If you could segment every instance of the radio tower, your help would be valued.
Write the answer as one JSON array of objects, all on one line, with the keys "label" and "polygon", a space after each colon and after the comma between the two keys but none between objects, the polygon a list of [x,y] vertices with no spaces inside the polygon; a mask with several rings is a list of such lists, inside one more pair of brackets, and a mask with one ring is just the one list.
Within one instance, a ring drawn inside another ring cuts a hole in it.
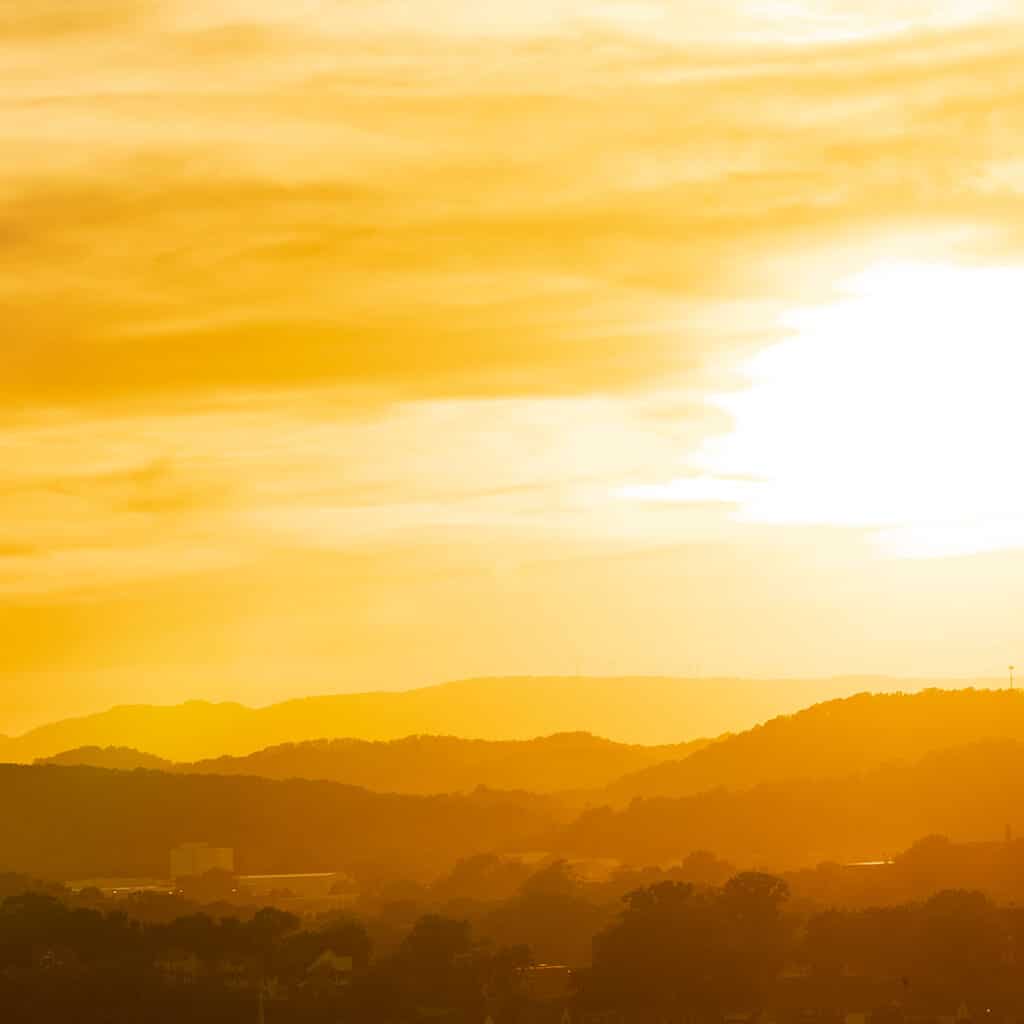
[{"label": "radio tower", "polygon": [[1010,689],[1013,690],[1014,688],[1014,676],[1015,666],[1011,665],[1007,668],[1009,668],[1009,675]]}]

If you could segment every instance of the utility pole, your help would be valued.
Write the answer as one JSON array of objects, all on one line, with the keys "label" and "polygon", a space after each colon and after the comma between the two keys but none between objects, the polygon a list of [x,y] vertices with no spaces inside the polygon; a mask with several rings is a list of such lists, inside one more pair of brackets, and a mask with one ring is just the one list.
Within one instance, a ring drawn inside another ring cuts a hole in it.
[{"label": "utility pole", "polygon": [[1014,676],[1015,666],[1010,664],[1009,669],[1009,675],[1010,689],[1013,690],[1014,688]]}]

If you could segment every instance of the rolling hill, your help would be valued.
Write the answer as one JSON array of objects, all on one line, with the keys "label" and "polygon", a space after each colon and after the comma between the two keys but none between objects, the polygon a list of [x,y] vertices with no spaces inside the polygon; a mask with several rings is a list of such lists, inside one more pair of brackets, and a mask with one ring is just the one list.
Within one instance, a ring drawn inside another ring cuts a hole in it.
[{"label": "rolling hill", "polygon": [[252,873],[343,870],[364,878],[402,877],[426,880],[448,871],[457,860],[481,853],[544,853],[571,858],[609,858],[636,865],[667,863],[704,848],[741,866],[783,870],[820,863],[880,860],[933,832],[961,841],[1001,839],[1006,830],[1024,831],[1024,742],[998,739],[932,752],[916,762],[896,762],[837,778],[798,778],[735,790],[720,788],[685,797],[636,800],[627,809],[596,808],[568,817],[554,799],[536,795],[480,790],[468,795],[422,796],[383,794],[330,782],[34,765],[0,765],[0,803],[15,827],[0,831],[0,869],[61,878],[107,875],[163,876],[170,846],[197,838],[236,849],[239,869]]},{"label": "rolling hill", "polygon": [[139,769],[174,772],[179,770],[179,765],[175,762],[127,747],[111,747],[85,746],[62,752],[49,757],[36,759],[35,764],[62,766],[94,767],[122,771],[132,771]]},{"label": "rolling hill", "polygon": [[122,769],[146,768],[172,772],[331,780],[378,791],[418,794],[473,791],[477,786],[568,795],[575,806],[624,806],[636,798],[683,797],[720,787],[736,789],[799,778],[839,778],[897,760],[915,761],[933,751],[992,738],[1024,739],[1024,694],[1017,690],[928,690],[913,694],[861,694],[817,704],[791,715],[778,716],[754,728],[716,740],[657,746],[625,745],[577,731],[530,740],[500,741],[468,740],[450,736],[411,736],[396,740],[325,739],[275,745],[249,754],[178,762],[130,749],[86,747],[64,752],[45,760],[58,764],[81,764]]},{"label": "rolling hill", "polygon": [[38,763],[91,766],[123,770],[141,768],[183,773],[257,776],[276,779],[300,778],[336,781],[380,792],[423,794],[470,792],[479,787],[547,793],[603,787],[626,773],[664,761],[682,758],[711,742],[706,739],[668,746],[624,745],[580,732],[520,741],[469,740],[443,736],[414,736],[388,742],[349,739],[319,740],[273,746],[243,757],[226,756],[194,762],[174,762],[127,748],[83,747],[42,759]]},{"label": "rolling hill", "polygon": [[929,752],[992,738],[1024,739],[1024,692],[1017,690],[931,690],[910,694],[861,694],[818,704],[792,715],[780,716],[744,732],[723,739],[677,761],[668,761],[634,772],[606,788],[594,801],[622,806],[637,798],[678,797],[696,794],[716,787],[741,788],[790,779],[839,777],[871,769],[893,760],[917,760]]},{"label": "rolling hill", "polygon": [[401,692],[376,692],[312,697],[256,708],[234,703],[189,702],[172,706],[132,705],[50,724],[0,742],[0,761],[25,762],[82,746],[131,747],[169,760],[190,761],[225,755],[243,755],[282,743],[338,737],[384,741],[419,734],[453,735],[467,738],[501,740],[527,739],[562,732],[584,731],[625,743],[666,744],[743,729],[769,718],[819,701],[871,689],[875,691],[919,688],[905,681],[872,679],[781,680],[549,677],[512,677],[466,680]]},{"label": "rolling hill", "polygon": [[884,860],[926,834],[943,834],[960,841],[999,840],[1008,832],[1019,834],[1024,826],[1024,742],[996,739],[931,752],[916,762],[898,762],[838,778],[811,778],[815,768],[810,764],[804,776],[740,790],[717,789],[685,797],[638,800],[619,812],[606,807],[587,811],[570,824],[557,827],[544,841],[546,849],[561,856],[615,858],[638,865],[673,862],[696,850],[710,850],[740,866],[782,870],[828,862],[871,862]]},{"label": "rolling hill", "polygon": [[236,869],[245,874],[345,870],[357,876],[427,878],[447,869],[460,857],[529,842],[561,819],[555,802],[535,795],[481,790],[467,796],[415,796],[375,793],[338,783],[170,773],[141,770],[126,772],[99,768],[0,764],[0,803],[11,826],[0,831],[0,869],[59,879],[96,876],[167,877],[169,849],[184,841],[201,840],[236,850]]}]

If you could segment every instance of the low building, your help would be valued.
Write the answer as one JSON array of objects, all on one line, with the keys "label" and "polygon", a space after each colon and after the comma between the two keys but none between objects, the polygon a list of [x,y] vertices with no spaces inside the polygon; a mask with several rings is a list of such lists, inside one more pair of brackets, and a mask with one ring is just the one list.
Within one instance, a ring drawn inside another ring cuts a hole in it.
[{"label": "low building", "polygon": [[212,870],[218,870],[234,873],[234,849],[224,847],[214,847],[204,842],[187,842],[174,847],[170,852],[170,877],[176,879],[200,876]]}]

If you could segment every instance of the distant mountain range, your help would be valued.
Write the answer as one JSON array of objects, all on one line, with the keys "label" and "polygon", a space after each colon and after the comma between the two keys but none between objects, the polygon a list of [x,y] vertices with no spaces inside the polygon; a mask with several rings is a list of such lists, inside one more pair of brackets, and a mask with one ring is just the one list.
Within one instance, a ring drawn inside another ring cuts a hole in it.
[{"label": "distant mountain range", "polygon": [[438,736],[416,736],[388,741],[345,739],[310,741],[273,746],[246,756],[227,756],[193,762],[176,762],[124,747],[81,747],[36,762],[69,766],[82,765],[122,770],[144,769],[178,773],[257,776],[275,779],[298,778],[342,782],[380,792],[423,794],[470,792],[480,787],[548,793],[604,787],[628,773],[666,761],[677,761],[712,742],[708,739],[667,746],[624,745],[579,732],[522,741],[487,741]]},{"label": "distant mountain range", "polygon": [[637,800],[624,809],[596,808],[571,814],[553,797],[481,789],[471,794],[424,796],[385,794],[331,782],[35,765],[0,765],[0,797],[8,819],[18,825],[0,832],[0,868],[60,878],[112,875],[159,876],[165,873],[167,852],[175,843],[196,838],[235,848],[240,870],[254,873],[344,869],[358,878],[434,878],[451,869],[457,860],[485,853],[611,860],[638,866],[676,862],[698,850],[708,850],[740,866],[780,871],[823,863],[882,860],[923,836],[938,832],[960,841],[995,839],[1024,830],[1024,742],[992,739],[929,753],[917,761],[900,761],[840,777],[797,778],[740,789],[717,788],[687,797]]},{"label": "distant mountain range", "polygon": [[817,704],[792,715],[783,715],[741,733],[662,746],[626,745],[579,732],[519,741],[468,740],[449,736],[411,736],[396,740],[324,739],[276,745],[250,754],[179,762],[130,748],[86,746],[37,760],[42,763],[130,770],[138,768],[176,773],[260,776],[264,778],[329,780],[381,792],[428,794],[470,792],[479,787],[569,796],[569,805],[625,806],[635,799],[686,797],[717,788],[746,789],[768,782],[842,777],[896,761],[915,761],[931,752],[992,738],[1024,739],[1024,694],[1015,690],[928,690],[915,694],[861,694]]},{"label": "distant mountain range", "polygon": [[521,740],[567,732],[585,732],[630,744],[669,744],[749,728],[758,722],[814,703],[867,690],[876,692],[920,689],[924,684],[901,680],[866,678],[807,680],[675,679],[669,678],[509,677],[465,680],[415,690],[310,697],[255,709],[235,703],[189,702],[175,706],[132,705],[41,726],[21,736],[0,738],[0,761],[25,762],[83,746],[128,747],[175,761],[192,761],[226,755],[245,755],[278,744],[328,738],[387,740],[422,734],[496,740]]},{"label": "distant mountain range", "polygon": [[[415,738],[393,744],[316,743],[268,750],[252,758],[221,760],[202,765],[151,769],[153,760],[128,751],[100,752],[111,763],[134,771],[52,765],[0,765],[0,804],[16,827],[0,831],[0,868],[59,875],[157,872],[170,844],[197,838],[236,847],[240,863],[253,872],[329,869],[426,878],[477,852],[548,854],[568,857],[611,858],[638,865],[670,862],[704,848],[741,865],[785,869],[830,860],[880,859],[931,832],[966,841],[1024,832],[1024,693],[1017,691],[930,691],[909,695],[862,695],[824,703],[706,745],[680,759],[644,768],[612,784],[586,791],[586,811],[554,795],[484,789],[444,796],[395,795],[328,781],[266,779],[225,774],[223,765],[282,771],[290,756],[324,760],[322,770],[355,772],[360,761],[368,779],[394,777],[405,758],[426,767],[434,750],[458,751],[469,779],[476,770],[511,780],[556,773],[549,763],[576,758],[605,772],[614,759],[640,757],[633,749],[576,734],[523,744],[477,744],[445,738]],[[423,785],[441,784],[437,774]]]}]

